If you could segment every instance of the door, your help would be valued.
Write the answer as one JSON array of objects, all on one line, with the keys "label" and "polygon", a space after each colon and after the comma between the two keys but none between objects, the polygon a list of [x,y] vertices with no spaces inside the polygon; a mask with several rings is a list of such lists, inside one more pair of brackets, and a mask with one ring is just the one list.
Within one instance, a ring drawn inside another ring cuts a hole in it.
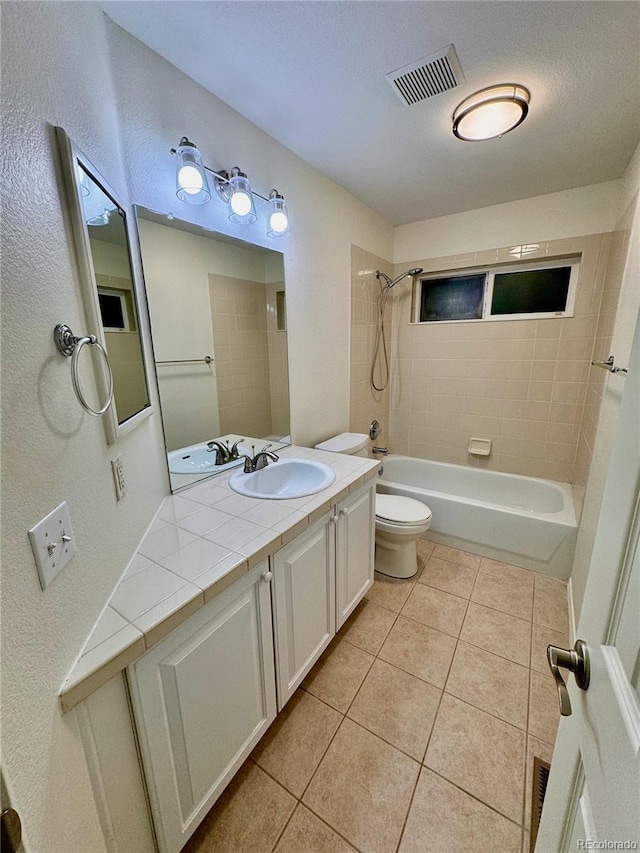
[{"label": "door", "polygon": [[640,325],[638,321],[616,430],[577,636],[588,643],[591,669],[590,682],[586,692],[578,688],[572,675],[567,678],[572,714],[561,719],[536,847],[537,853],[561,853],[583,849],[638,849],[640,845],[640,443]]},{"label": "door", "polygon": [[128,670],[137,728],[159,847],[162,853],[176,853],[182,848],[275,717],[276,711],[269,573],[265,561],[184,622]]},{"label": "door", "polygon": [[375,529],[375,481],[340,503],[337,508],[336,577],[337,600],[336,617],[336,631],[341,627],[373,583],[374,575]]},{"label": "door", "polygon": [[335,634],[335,561],[334,524],[328,514],[272,556],[273,576],[275,645],[277,662],[278,708],[282,709]]}]

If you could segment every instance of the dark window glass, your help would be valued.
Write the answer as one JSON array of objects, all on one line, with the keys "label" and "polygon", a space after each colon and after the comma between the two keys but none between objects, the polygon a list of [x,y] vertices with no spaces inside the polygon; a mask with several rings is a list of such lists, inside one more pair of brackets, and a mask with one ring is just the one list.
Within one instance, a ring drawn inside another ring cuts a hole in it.
[{"label": "dark window glass", "polygon": [[533,270],[520,272],[500,273],[495,275],[491,311],[492,315],[563,312],[566,307],[571,271],[571,267],[557,267],[557,268]]},{"label": "dark window glass", "polygon": [[125,325],[123,313],[123,301],[120,296],[102,293],[98,293],[103,327],[114,329],[124,329]]},{"label": "dark window glass", "polygon": [[452,276],[422,281],[419,322],[432,321],[482,319],[485,273],[470,275]]}]

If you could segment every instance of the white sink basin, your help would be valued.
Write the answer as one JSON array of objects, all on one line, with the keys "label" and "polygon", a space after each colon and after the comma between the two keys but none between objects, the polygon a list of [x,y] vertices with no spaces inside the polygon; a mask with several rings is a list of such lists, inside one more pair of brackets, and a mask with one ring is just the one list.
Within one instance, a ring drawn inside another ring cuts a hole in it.
[{"label": "white sink basin", "polygon": [[[243,462],[243,459],[237,459],[225,464],[216,466],[216,451],[209,451],[206,445],[195,445],[174,451],[168,452],[169,471],[174,474],[202,475],[208,473],[220,473]],[[247,455],[248,451],[239,448],[240,455]]]},{"label": "white sink basin", "polygon": [[335,472],[325,464],[311,460],[294,458],[288,458],[272,462],[268,466],[250,474],[238,471],[230,476],[229,485],[236,492],[249,497],[264,499],[290,499],[302,497],[316,493],[331,485],[335,480]]}]

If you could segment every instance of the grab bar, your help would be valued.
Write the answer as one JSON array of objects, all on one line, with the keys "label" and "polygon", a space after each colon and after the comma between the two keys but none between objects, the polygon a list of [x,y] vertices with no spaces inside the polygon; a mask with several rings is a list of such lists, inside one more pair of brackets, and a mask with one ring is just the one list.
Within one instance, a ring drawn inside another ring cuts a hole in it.
[{"label": "grab bar", "polygon": [[214,361],[213,357],[207,355],[202,358],[196,359],[164,360],[166,361],[156,361],[155,364],[158,365],[183,364],[184,363],[199,363],[203,362],[208,365]]},{"label": "grab bar", "polygon": [[595,366],[600,367],[612,373],[627,373],[629,369],[615,366],[614,360],[614,356],[610,355],[606,361],[591,361],[591,365]]}]

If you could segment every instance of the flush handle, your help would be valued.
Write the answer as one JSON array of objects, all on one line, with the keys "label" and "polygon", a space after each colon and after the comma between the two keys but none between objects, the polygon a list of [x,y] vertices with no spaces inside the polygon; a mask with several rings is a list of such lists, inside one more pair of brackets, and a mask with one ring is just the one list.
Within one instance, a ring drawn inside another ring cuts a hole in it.
[{"label": "flush handle", "polygon": [[573,650],[567,650],[551,645],[547,646],[547,659],[552,674],[555,680],[558,691],[560,710],[562,716],[571,716],[572,710],[569,695],[565,682],[559,668],[564,668],[574,673],[577,685],[584,690],[588,689],[590,678],[590,666],[588,649],[585,640],[577,639]]}]

